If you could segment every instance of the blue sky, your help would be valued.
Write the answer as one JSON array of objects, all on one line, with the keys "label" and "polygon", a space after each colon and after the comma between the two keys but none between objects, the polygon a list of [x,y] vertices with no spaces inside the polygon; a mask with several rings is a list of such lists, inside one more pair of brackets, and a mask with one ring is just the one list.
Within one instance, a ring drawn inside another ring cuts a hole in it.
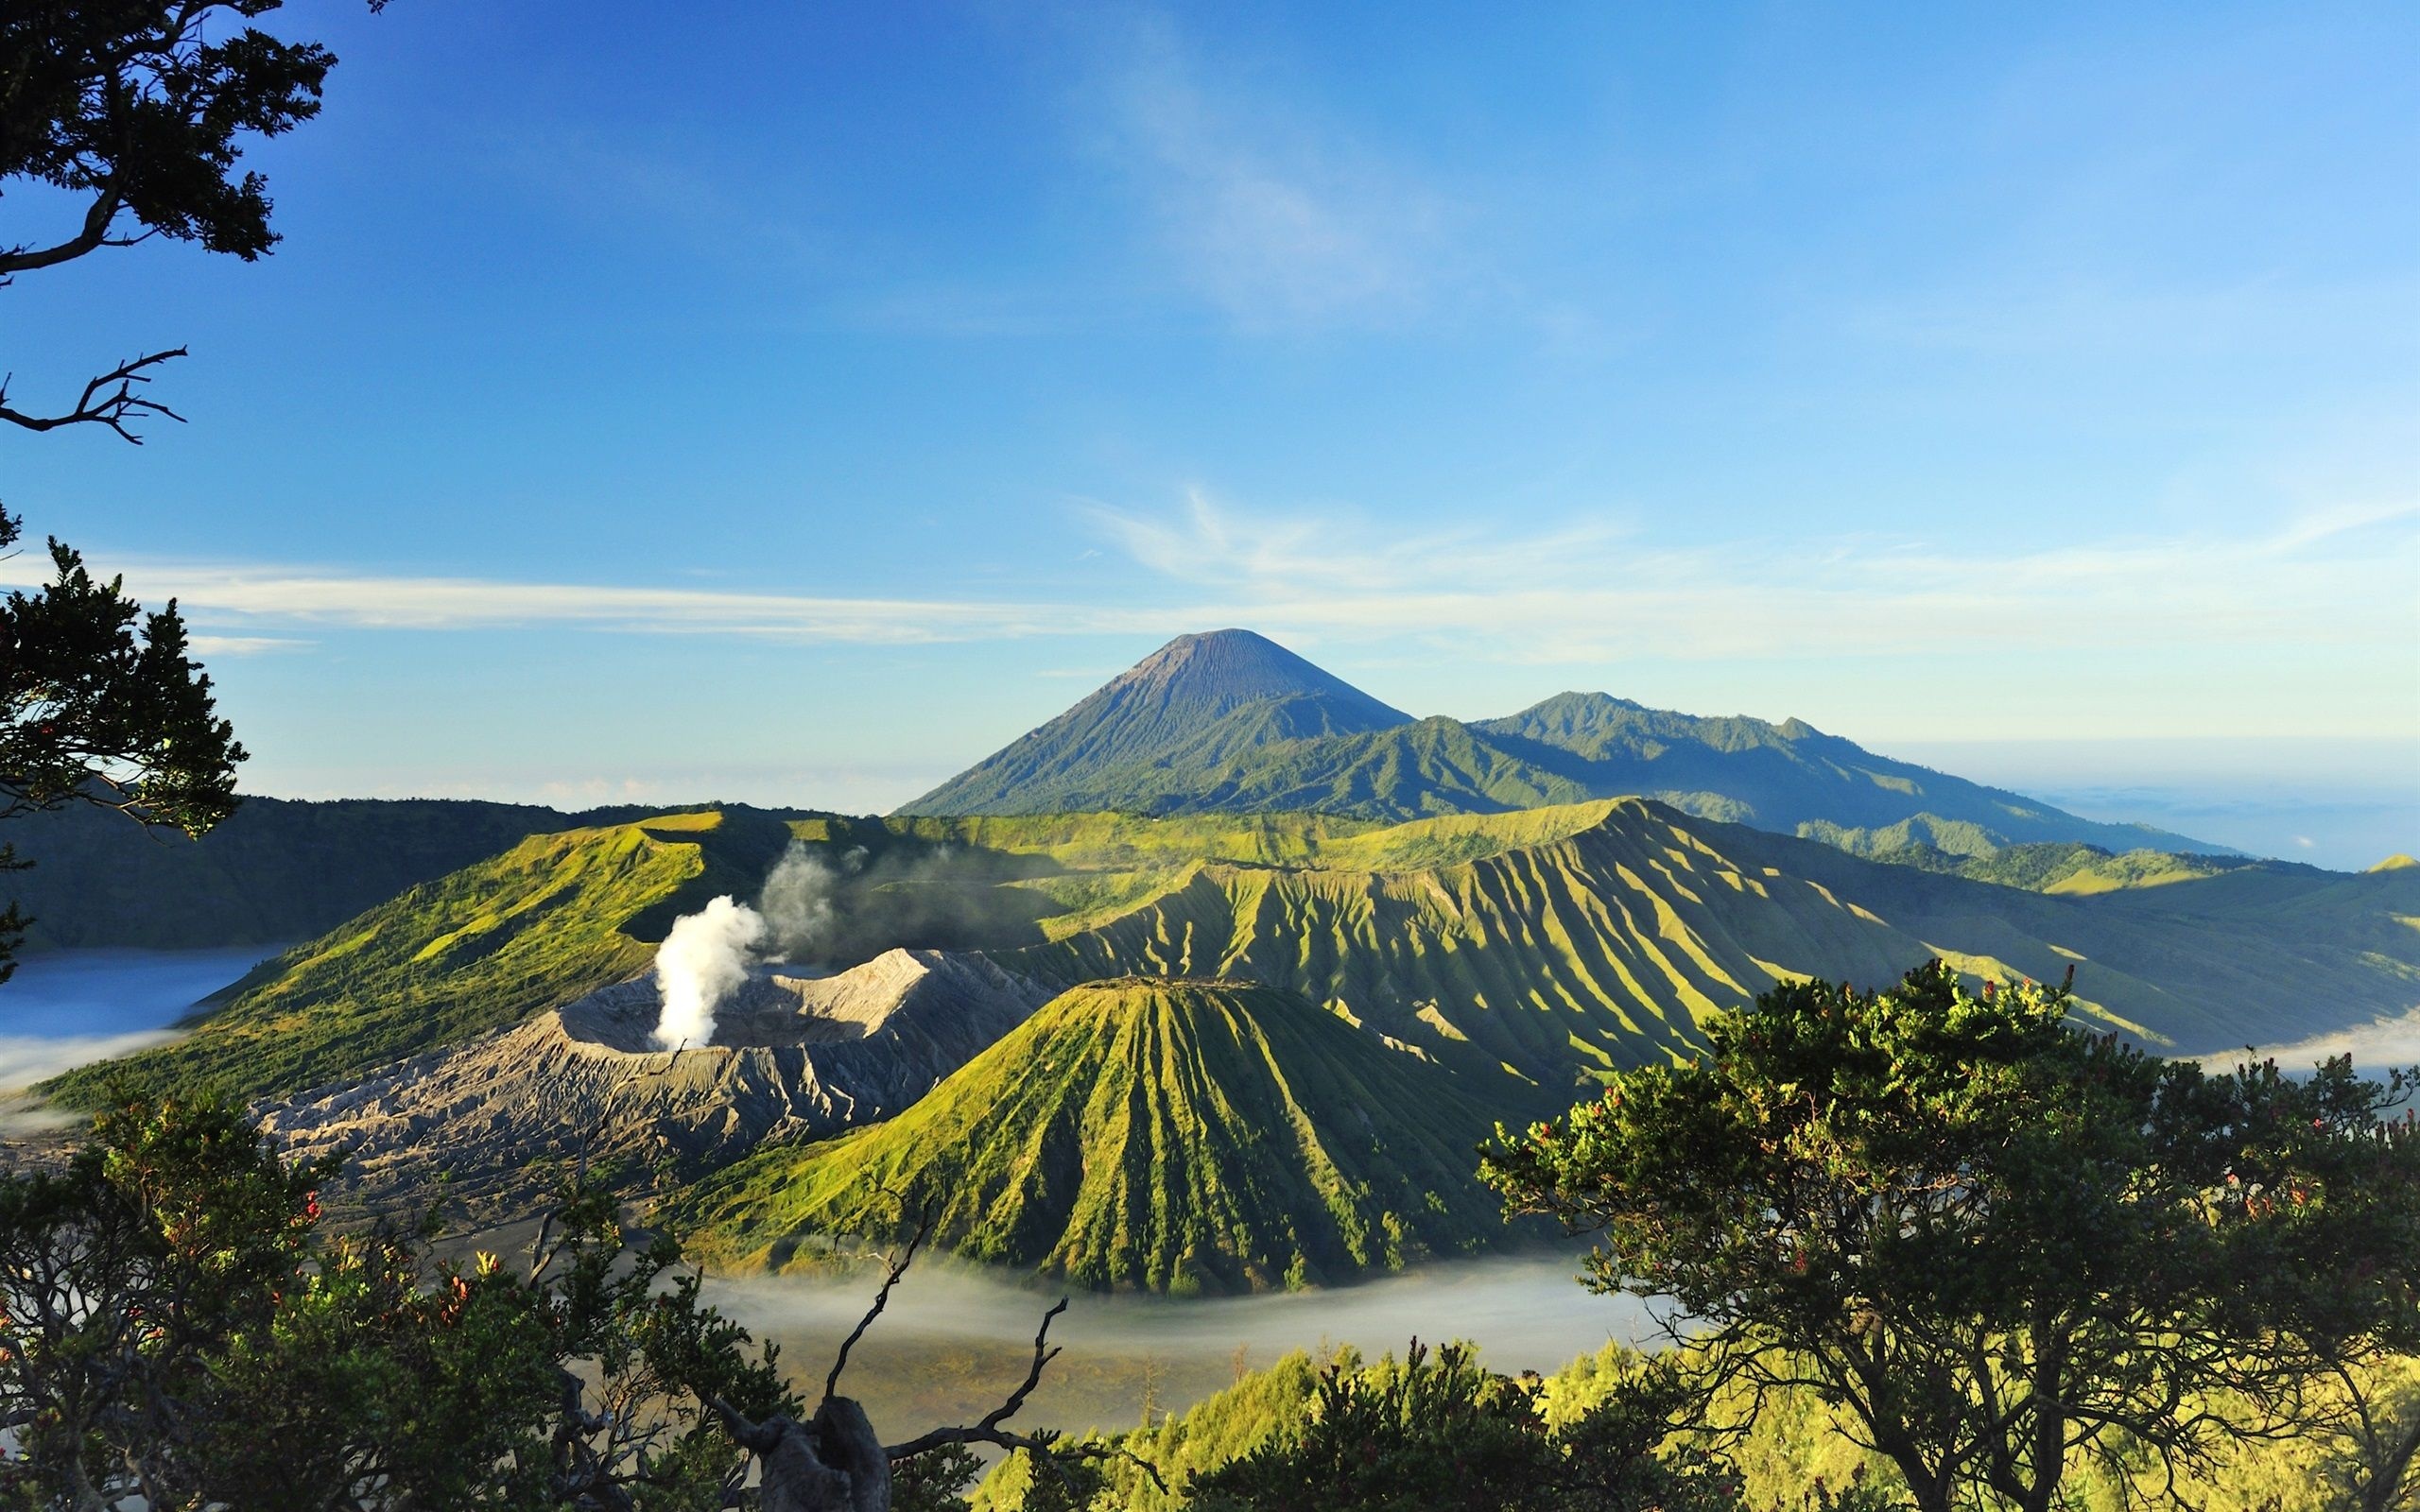
[{"label": "blue sky", "polygon": [[[268,793],[476,793],[569,802],[710,797],[881,808],[968,764],[1182,629],[1252,625],[1406,709],[1478,717],[1584,686],[1694,712],[1794,715],[1886,749],[2015,753],[2049,742],[2179,752],[2267,739],[2343,753],[2420,837],[2420,13],[2408,7],[1644,7],[1502,8],[582,5],[402,0],[380,17],[332,0],[291,10],[342,54],[322,119],[262,149],[285,242],[257,266],[157,244],[26,278],[0,294],[0,360],[28,404],[137,349],[192,346],[159,387],[191,420],[130,449],[102,435],[0,436],[0,499],[153,597],[182,596]],[[0,208],[9,239],[63,206],[16,192]]]}]

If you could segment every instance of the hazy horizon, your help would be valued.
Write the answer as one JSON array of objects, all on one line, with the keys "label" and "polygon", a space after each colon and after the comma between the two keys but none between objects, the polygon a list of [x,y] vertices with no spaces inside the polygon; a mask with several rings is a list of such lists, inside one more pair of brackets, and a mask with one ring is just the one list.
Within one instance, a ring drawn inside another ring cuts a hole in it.
[{"label": "hazy horizon", "polygon": [[[312,20],[343,59],[312,127],[256,146],[285,240],[256,265],[159,240],[61,267],[10,301],[12,394],[79,383],[94,353],[188,344],[156,389],[191,420],[145,436],[0,434],[8,506],[150,602],[180,598],[263,792],[708,793],[879,808],[965,765],[1179,631],[1249,624],[1410,712],[1501,713],[1564,687],[1601,688],[1661,709],[1801,717],[1884,752],[1965,738],[2393,740],[2420,756],[2420,134],[2407,107],[2420,13],[2407,7],[2203,7],[2188,26],[2151,13],[1541,11],[1514,28],[1456,15],[1268,9],[925,7],[882,15],[704,4],[680,20],[609,0],[566,26],[557,6],[340,8]],[[35,224],[75,207],[12,184],[10,208]],[[39,575],[35,550],[0,564],[0,585]]]},{"label": "hazy horizon", "polygon": [[[2095,820],[2145,824],[2249,853],[2352,872],[2398,853],[2420,854],[2420,744],[2393,738],[2188,737],[2079,739],[1871,738],[1857,730],[1818,726],[1876,752],[2031,797]],[[539,770],[482,777],[394,778],[366,769],[354,782],[268,789],[247,776],[245,790],[281,799],[463,798],[542,804],[570,810],[627,803],[678,805],[719,800],[871,815],[891,812],[1046,720],[1091,691],[1092,683],[1067,677],[1047,681],[1046,696],[1060,700],[1015,730],[1000,730],[985,743],[907,765],[803,768],[744,764],[706,765],[614,782]],[[1471,721],[1513,713],[1521,705],[1427,711]],[[1677,712],[1701,715],[1744,713],[1780,724],[1791,714],[1681,706]],[[1123,668],[1107,668],[1096,679],[1104,682]],[[1390,702],[1385,689],[1363,689]]]}]

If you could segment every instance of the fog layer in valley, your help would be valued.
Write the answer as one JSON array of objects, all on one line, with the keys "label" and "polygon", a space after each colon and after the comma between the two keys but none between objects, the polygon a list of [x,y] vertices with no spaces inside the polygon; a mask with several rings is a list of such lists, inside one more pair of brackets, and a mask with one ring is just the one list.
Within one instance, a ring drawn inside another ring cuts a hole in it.
[{"label": "fog layer in valley", "polygon": [[[1017,1421],[1026,1427],[1124,1429],[1139,1422],[1147,1400],[1161,1413],[1176,1411],[1233,1383],[1240,1369],[1269,1365],[1289,1350],[1349,1343],[1372,1357],[1403,1350],[1412,1336],[1432,1343],[1469,1339],[1495,1370],[1550,1372],[1614,1339],[1646,1342],[1656,1331],[1639,1298],[1590,1295],[1577,1283],[1578,1256],[1565,1254],[1443,1264],[1357,1286],[1255,1297],[1180,1301],[1077,1292],[1050,1332],[1064,1349]],[[1060,1294],[1016,1285],[993,1273],[938,1257],[921,1257],[852,1357],[842,1390],[863,1400],[879,1433],[894,1441],[941,1424],[970,1421],[999,1403],[1025,1374],[1039,1319]],[[764,1338],[778,1340],[787,1373],[813,1398],[839,1343],[868,1309],[879,1276],[710,1280],[707,1298]]]},{"label": "fog layer in valley", "polygon": [[[2397,1019],[2385,1019],[2290,1043],[2258,1048],[2252,1052],[2252,1059],[2274,1058],[2286,1072],[2308,1072],[2315,1062],[2349,1054],[2358,1074],[2376,1079],[2390,1070],[2420,1065],[2420,1008],[2415,1008]],[[2243,1059],[2241,1052],[2203,1057],[2203,1063],[2213,1070],[2227,1071]]]},{"label": "fog layer in valley", "polygon": [[23,1087],[79,1065],[125,1054],[173,1037],[170,1027],[185,1017],[202,998],[234,981],[281,947],[246,946],[199,951],[85,950],[31,953],[20,959],[15,974],[0,990],[0,1091]]}]

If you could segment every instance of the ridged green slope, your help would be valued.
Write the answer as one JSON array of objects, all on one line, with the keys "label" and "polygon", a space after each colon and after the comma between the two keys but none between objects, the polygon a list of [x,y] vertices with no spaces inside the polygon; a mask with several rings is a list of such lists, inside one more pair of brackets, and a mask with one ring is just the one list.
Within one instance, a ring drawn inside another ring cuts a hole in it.
[{"label": "ridged green slope", "polygon": [[355,1075],[394,1060],[512,1022],[641,971],[672,919],[718,892],[752,893],[788,835],[785,826],[759,816],[705,812],[530,837],[491,859],[411,889],[254,970],[188,1039],[68,1074],[47,1089],[71,1105],[95,1102],[112,1078],[147,1091],[209,1086],[240,1097],[289,1092]]},{"label": "ridged green slope", "polygon": [[1472,1172],[1489,1120],[1440,1074],[1294,996],[1248,983],[1156,979],[1100,982],[1069,989],[892,1121],[819,1144],[764,1150],[678,1197],[666,1212],[696,1257],[727,1269],[779,1269],[812,1259],[811,1235],[889,1235],[899,1228],[902,1202],[933,1204],[936,1241],[973,1259],[1038,1271],[1095,1288],[1133,1288],[1184,1295],[1338,1281],[1431,1256],[1471,1254],[1512,1238]]},{"label": "ridged green slope", "polygon": [[1863,860],[1823,845],[1697,819],[1640,799],[1428,821],[1328,840],[1305,865],[1202,864],[1131,907],[1090,919],[1046,944],[994,953],[1009,968],[1060,984],[1120,974],[1244,977],[1305,995],[1457,1071],[1472,1093],[1507,1111],[1559,1106],[1595,1072],[1692,1052],[1698,1021],[1790,976],[1881,983],[1935,955],[1979,976],[2055,979],[2075,965],[2080,998],[2114,1026],[2194,1053],[2295,1037],[2403,1008],[2420,987],[2420,934],[2398,917],[2420,914],[2420,882],[2409,871],[2349,879],[2324,872],[2242,872],[2101,897],[2049,897]]}]

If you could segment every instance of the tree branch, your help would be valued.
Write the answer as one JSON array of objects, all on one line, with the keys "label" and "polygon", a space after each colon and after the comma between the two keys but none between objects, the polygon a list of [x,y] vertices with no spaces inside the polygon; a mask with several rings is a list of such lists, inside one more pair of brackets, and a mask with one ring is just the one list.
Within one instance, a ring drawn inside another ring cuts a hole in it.
[{"label": "tree branch", "polygon": [[150,382],[150,374],[144,369],[188,353],[182,346],[126,361],[87,383],[73,411],[58,416],[32,416],[8,405],[8,378],[0,378],[0,420],[39,433],[78,423],[97,423],[107,426],[131,444],[142,444],[142,438],[130,428],[130,421],[144,414],[158,414],[182,423],[185,420],[164,404],[139,395],[132,386]]},{"label": "tree branch", "polygon": [[827,1401],[836,1396],[838,1384],[853,1349],[886,1308],[892,1291],[912,1264],[918,1251],[929,1236],[934,1225],[934,1211],[928,1206],[921,1211],[917,1226],[902,1254],[888,1263],[887,1274],[871,1307],[840,1346],[827,1377],[823,1397]]},{"label": "tree branch", "polygon": [[1038,1384],[1045,1367],[1061,1351],[1046,1343],[1051,1323],[1070,1305],[1064,1297],[1046,1312],[1036,1336],[1028,1376],[1001,1405],[972,1426],[935,1430],[907,1443],[886,1448],[884,1453],[894,1462],[951,1444],[984,1443],[1010,1450],[1024,1449],[1046,1456],[1055,1452],[1069,1452],[1091,1458],[1125,1457],[1145,1469],[1165,1493],[1167,1488],[1155,1467],[1126,1451],[1100,1445],[1080,1445],[1059,1451],[1053,1438],[1010,1433],[1000,1426],[1016,1414]]},{"label": "tree branch", "polygon": [[29,249],[22,246],[0,250],[0,284],[18,272],[42,269],[78,258],[101,248],[131,246],[154,233],[147,230],[137,237],[113,238],[107,234],[123,201],[113,188],[103,190],[88,208],[78,233],[45,249]]}]

